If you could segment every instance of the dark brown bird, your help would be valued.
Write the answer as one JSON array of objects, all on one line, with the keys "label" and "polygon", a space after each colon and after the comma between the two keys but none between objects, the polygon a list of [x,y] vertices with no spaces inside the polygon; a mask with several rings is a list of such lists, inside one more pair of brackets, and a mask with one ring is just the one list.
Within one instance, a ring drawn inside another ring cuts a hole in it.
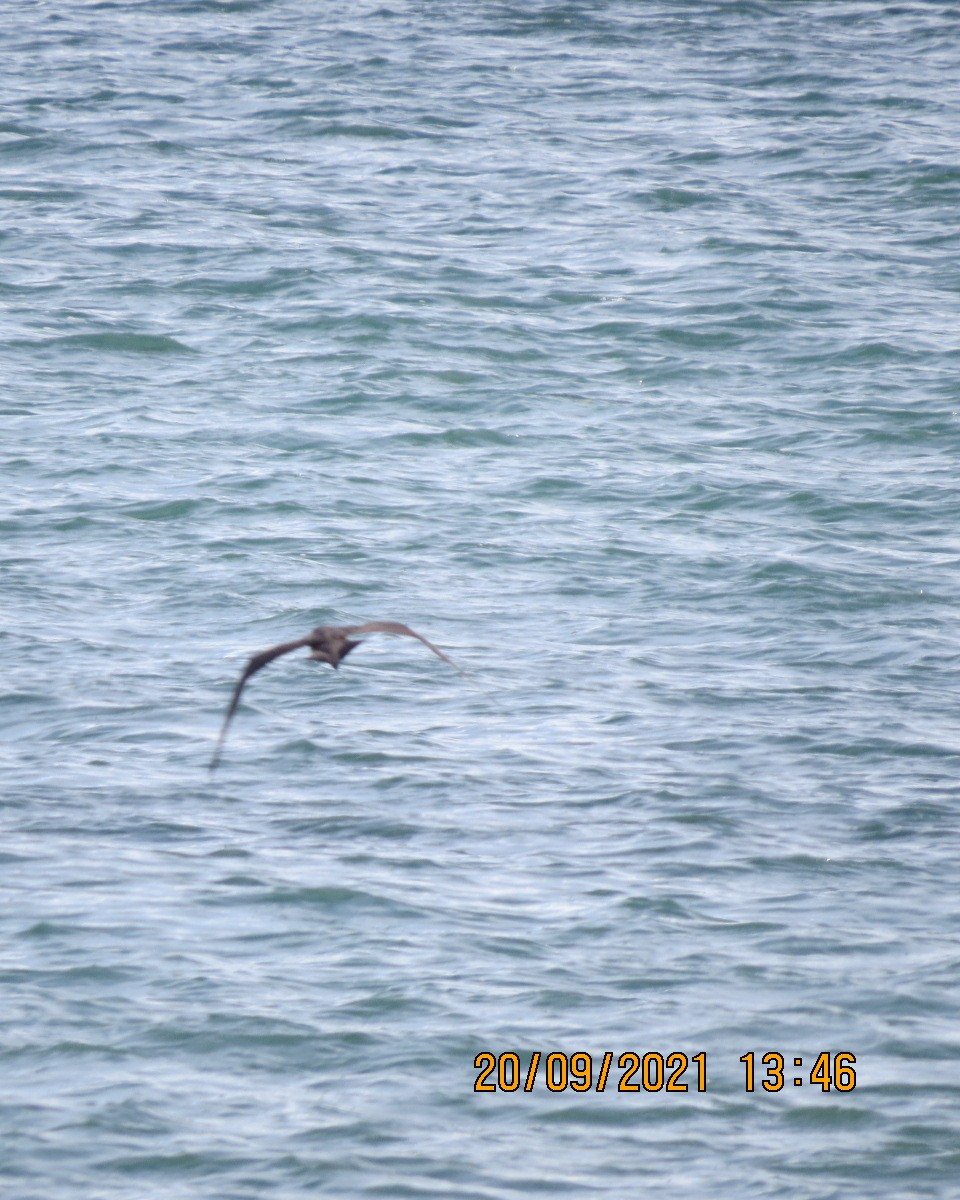
[{"label": "dark brown bird", "polygon": [[209,767],[212,772],[218,765],[228,728],[239,702],[242,691],[249,678],[276,658],[302,647],[310,647],[310,659],[328,663],[335,669],[352,650],[362,643],[351,639],[350,635],[382,632],[415,638],[427,646],[430,650],[460,673],[466,675],[451,659],[423,636],[402,623],[390,621],[375,621],[355,626],[319,626],[304,638],[277,645],[251,656],[235,686]]}]

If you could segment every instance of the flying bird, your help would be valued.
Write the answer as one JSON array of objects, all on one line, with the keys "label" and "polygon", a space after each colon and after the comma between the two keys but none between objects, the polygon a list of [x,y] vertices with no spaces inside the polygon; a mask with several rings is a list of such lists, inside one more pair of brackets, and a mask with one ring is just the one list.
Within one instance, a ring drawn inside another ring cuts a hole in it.
[{"label": "flying bird", "polygon": [[278,657],[302,647],[310,647],[310,659],[330,664],[334,669],[338,669],[340,662],[362,642],[350,639],[353,634],[388,633],[417,639],[461,674],[467,674],[444,653],[423,636],[402,623],[390,621],[373,621],[353,626],[319,626],[304,638],[276,645],[252,656],[247,663],[235,686],[209,767],[212,772],[219,763],[228,728],[239,703],[242,691],[249,678]]}]

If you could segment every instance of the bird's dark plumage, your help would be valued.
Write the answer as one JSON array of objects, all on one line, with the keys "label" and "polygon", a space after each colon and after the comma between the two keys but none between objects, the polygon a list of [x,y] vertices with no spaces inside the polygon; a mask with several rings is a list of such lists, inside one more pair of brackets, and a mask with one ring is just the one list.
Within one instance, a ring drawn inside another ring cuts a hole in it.
[{"label": "bird's dark plumage", "polygon": [[229,725],[239,703],[242,691],[249,678],[278,657],[302,647],[310,647],[310,659],[328,663],[336,669],[344,658],[361,643],[351,639],[350,635],[383,632],[417,639],[461,674],[466,674],[445,654],[423,636],[402,623],[390,621],[375,621],[355,626],[319,626],[306,637],[274,646],[252,656],[247,663],[235,686],[209,767],[212,772],[218,764]]}]

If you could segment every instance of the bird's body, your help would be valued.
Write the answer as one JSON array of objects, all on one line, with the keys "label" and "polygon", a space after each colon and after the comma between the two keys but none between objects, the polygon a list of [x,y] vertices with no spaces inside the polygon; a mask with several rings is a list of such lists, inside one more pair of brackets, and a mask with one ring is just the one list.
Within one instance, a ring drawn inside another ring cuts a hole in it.
[{"label": "bird's body", "polygon": [[380,632],[415,638],[462,674],[466,674],[452,660],[424,637],[404,624],[391,621],[375,621],[355,626],[319,626],[304,638],[276,645],[252,656],[248,661],[234,689],[209,768],[212,772],[218,764],[229,725],[238,705],[243,688],[250,677],[278,657],[302,647],[310,648],[310,659],[327,663],[335,669],[350,652],[363,643],[352,639],[350,635]]}]

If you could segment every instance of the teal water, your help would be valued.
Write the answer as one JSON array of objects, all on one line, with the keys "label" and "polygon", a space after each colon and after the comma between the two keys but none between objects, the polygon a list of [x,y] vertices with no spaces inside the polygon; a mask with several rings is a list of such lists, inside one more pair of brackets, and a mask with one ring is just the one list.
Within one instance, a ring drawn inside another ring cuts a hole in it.
[{"label": "teal water", "polygon": [[[960,1187],[958,733],[960,459],[960,14],[953,4],[594,2],[101,2],[5,4],[0,103],[0,564],[3,670],[0,698],[0,1184],[13,1200],[575,1196],[950,1197]],[[616,1064],[606,1090],[475,1093],[476,1055],[593,1054],[636,1052],[707,1054],[707,1090],[618,1092]],[[374,637],[338,671],[283,657],[250,682],[217,775],[205,770],[233,683],[248,654],[319,624],[381,618],[408,621],[478,678],[474,687],[414,642]],[[856,1088],[825,1093],[808,1079],[820,1051],[856,1055]],[[746,1092],[744,1054],[783,1053],[784,1089]]]}]

